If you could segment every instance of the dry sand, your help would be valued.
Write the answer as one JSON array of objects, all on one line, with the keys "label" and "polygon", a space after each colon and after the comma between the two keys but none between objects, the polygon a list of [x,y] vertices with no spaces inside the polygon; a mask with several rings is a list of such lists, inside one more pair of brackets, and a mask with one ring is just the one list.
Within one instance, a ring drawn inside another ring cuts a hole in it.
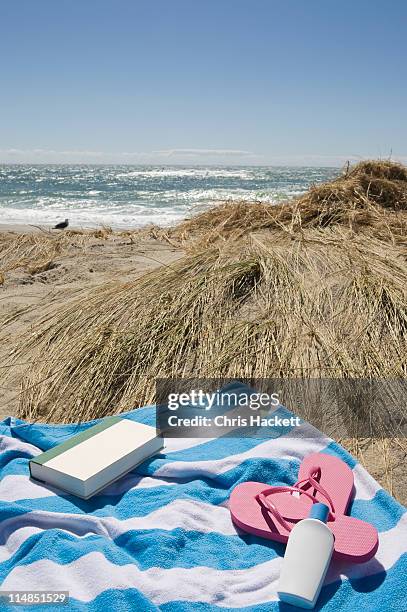
[{"label": "dry sand", "polygon": [[[57,309],[61,304],[77,297],[83,289],[94,287],[113,280],[125,281],[161,265],[169,265],[183,256],[183,251],[164,241],[157,240],[142,234],[115,232],[99,237],[94,237],[81,249],[73,241],[71,246],[59,256],[53,258],[52,265],[48,270],[32,273],[22,266],[6,273],[4,282],[0,287],[0,323],[8,322],[0,336],[0,381],[5,357],[13,348],[17,336],[30,331],[45,310],[50,311]],[[398,499],[405,504],[407,500],[407,479],[405,471],[406,452],[404,442],[388,441],[341,440],[340,442],[358,458],[378,481]],[[17,373],[12,380],[0,386],[0,419],[16,414],[21,381]],[[0,224],[0,236],[11,233],[17,234],[42,231],[31,226],[5,226]]]},{"label": "dry sand", "polygon": [[[50,311],[58,309],[60,305],[79,295],[81,290],[97,286],[116,279],[123,281],[130,280],[142,273],[163,265],[169,265],[183,255],[182,251],[171,246],[166,242],[142,236],[136,238],[118,232],[88,241],[84,248],[80,249],[73,243],[71,247],[59,257],[53,258],[51,269],[31,274],[25,267],[19,267],[6,273],[4,282],[0,287],[0,323],[8,322],[4,333],[0,334],[0,381],[3,377],[1,370],[4,365],[4,357],[12,350],[16,337],[29,331],[45,310]],[[7,387],[0,385],[0,419],[16,413],[18,402],[20,381],[18,376],[11,382],[7,380]],[[42,231],[30,226],[6,226],[0,224],[0,236],[8,233],[20,234],[30,232],[40,233]]]}]

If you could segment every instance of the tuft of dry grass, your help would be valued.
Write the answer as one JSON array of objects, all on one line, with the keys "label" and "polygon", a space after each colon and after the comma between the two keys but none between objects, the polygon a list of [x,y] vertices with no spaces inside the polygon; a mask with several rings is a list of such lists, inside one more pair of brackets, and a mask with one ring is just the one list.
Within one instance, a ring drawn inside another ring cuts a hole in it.
[{"label": "tuft of dry grass", "polygon": [[54,263],[52,259],[46,259],[43,261],[39,261],[34,264],[30,265],[27,266],[27,270],[29,274],[34,275],[42,272],[47,271],[55,267],[56,264]]},{"label": "tuft of dry grass", "polygon": [[170,240],[190,241],[191,253],[175,263],[149,272],[130,282],[114,282],[81,293],[80,297],[41,319],[28,338],[23,336],[12,357],[16,363],[25,360],[28,352],[33,359],[24,379],[19,413],[22,417],[52,421],[74,421],[94,418],[153,402],[156,377],[243,377],[247,378],[308,377],[340,377],[394,378],[407,376],[406,354],[407,324],[406,203],[407,173],[405,167],[387,162],[364,162],[329,184],[313,188],[294,203],[279,206],[237,203],[216,207],[180,224],[166,234]]},{"label": "tuft of dry grass", "polygon": [[[19,233],[11,232],[0,232],[0,269],[4,272],[21,268],[33,274],[50,269],[47,265],[51,265],[56,258],[60,259],[67,255],[73,248],[79,253],[83,253],[97,241],[105,241],[113,234],[113,230],[108,227],[92,230],[81,230],[71,229],[56,233],[48,230],[44,230],[40,232]],[[128,232],[116,232],[117,237],[126,237],[140,234],[140,230],[135,230]]]}]

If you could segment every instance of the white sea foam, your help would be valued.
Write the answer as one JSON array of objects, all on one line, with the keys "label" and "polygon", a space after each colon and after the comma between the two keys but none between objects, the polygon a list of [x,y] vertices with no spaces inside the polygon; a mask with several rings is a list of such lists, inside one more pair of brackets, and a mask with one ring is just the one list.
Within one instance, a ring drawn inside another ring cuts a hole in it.
[{"label": "white sea foam", "polygon": [[228,200],[260,201],[272,204],[286,200],[302,193],[313,183],[331,178],[337,173],[334,169],[302,168],[223,167],[96,166],[4,166],[0,167],[0,223],[19,224],[52,225],[61,219],[69,218],[72,227],[95,227],[106,225],[114,228],[141,227],[149,224],[170,225],[217,202]]},{"label": "white sea foam", "polygon": [[131,170],[117,174],[116,177],[121,179],[125,178],[127,179],[135,177],[154,178],[176,177],[177,178],[189,177],[196,178],[219,178],[223,177],[230,178],[250,178],[255,175],[255,171],[250,169],[234,169],[194,168],[153,168],[149,169]]},{"label": "white sea foam", "polygon": [[105,226],[119,229],[121,228],[142,227],[153,223],[165,226],[171,225],[184,218],[184,214],[170,211],[166,211],[146,208],[143,212],[132,210],[120,212],[98,207],[85,209],[73,208],[62,208],[57,205],[51,206],[46,209],[37,209],[25,208],[21,209],[7,208],[0,209],[0,223],[4,224],[43,225],[53,225],[57,221],[68,217],[72,227],[87,228]]}]

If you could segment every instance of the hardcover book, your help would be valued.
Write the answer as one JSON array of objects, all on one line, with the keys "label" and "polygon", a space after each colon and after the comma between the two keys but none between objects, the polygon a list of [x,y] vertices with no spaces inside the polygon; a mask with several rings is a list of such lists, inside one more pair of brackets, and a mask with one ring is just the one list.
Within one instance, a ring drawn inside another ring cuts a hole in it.
[{"label": "hardcover book", "polygon": [[155,428],[128,419],[114,416],[106,419],[94,426],[30,460],[29,464],[31,477],[66,491],[84,499],[89,498],[123,475],[130,471],[147,458],[156,453],[163,447],[163,438],[158,436]]}]

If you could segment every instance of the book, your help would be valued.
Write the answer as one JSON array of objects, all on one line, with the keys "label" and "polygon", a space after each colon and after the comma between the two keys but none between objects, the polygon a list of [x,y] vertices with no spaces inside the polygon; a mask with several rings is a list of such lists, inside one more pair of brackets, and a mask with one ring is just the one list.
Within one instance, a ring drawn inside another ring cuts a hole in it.
[{"label": "book", "polygon": [[134,468],[143,461],[158,452],[163,446],[163,438],[158,435],[155,428],[120,417],[108,417],[99,423],[72,437],[63,443],[54,447],[30,460],[29,465],[31,478],[52,485],[86,500]]}]

